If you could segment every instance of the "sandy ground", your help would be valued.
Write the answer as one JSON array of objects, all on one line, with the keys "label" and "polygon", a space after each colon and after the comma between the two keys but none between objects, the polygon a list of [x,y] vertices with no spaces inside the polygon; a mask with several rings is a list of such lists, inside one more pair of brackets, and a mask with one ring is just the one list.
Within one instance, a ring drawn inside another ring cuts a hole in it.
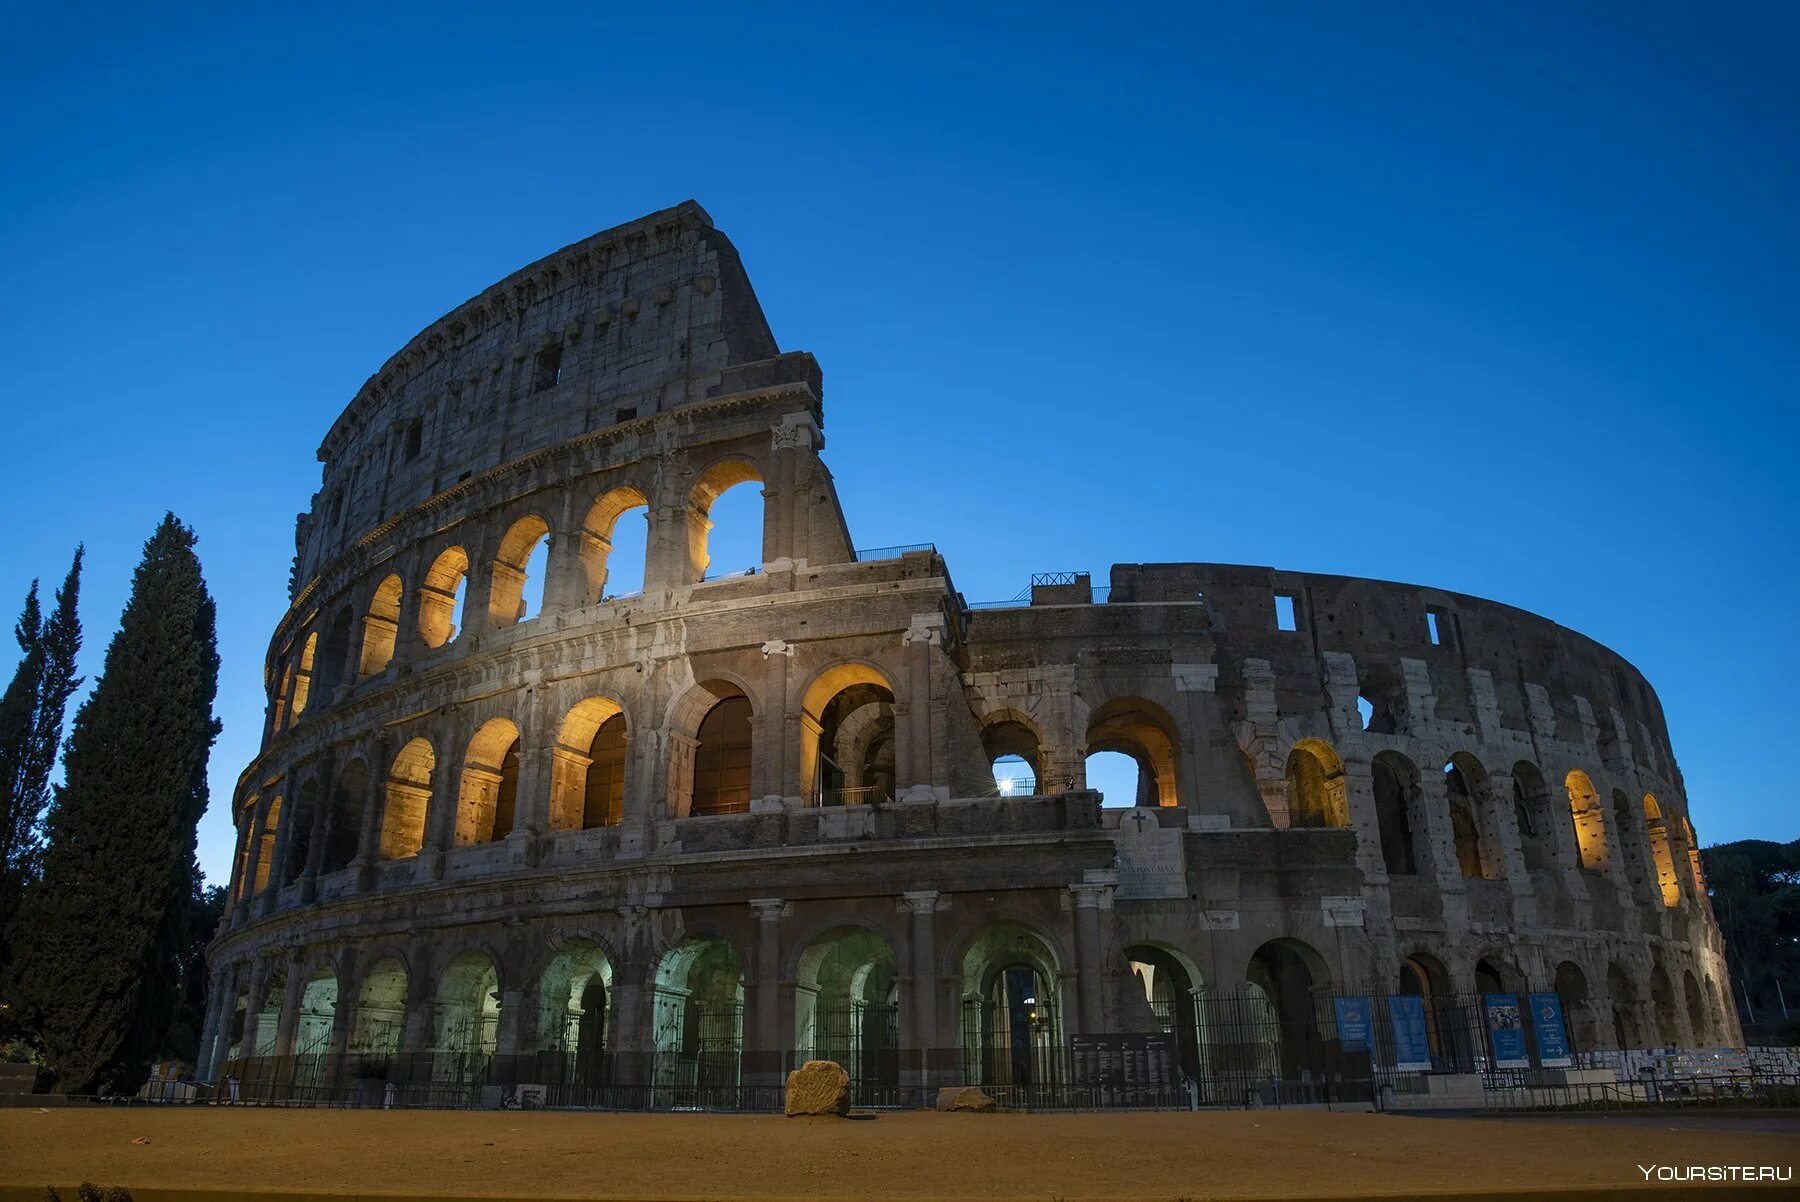
[{"label": "sandy ground", "polygon": [[1611,1187],[1635,1196],[1672,1191],[1645,1183],[1635,1164],[1792,1164],[1800,1158],[1800,1115],[1762,1112],[1695,1123],[1672,1114],[1667,1123],[1396,1116],[1295,1111],[1022,1115],[884,1114],[872,1121],[717,1115],[295,1110],[192,1108],[0,1110],[0,1187],[0,1197],[41,1199],[46,1182],[66,1188],[84,1180],[148,1189],[216,1191],[211,1197],[329,1194],[349,1197],[728,1199],[798,1198],[1161,1199],[1368,1196]]}]

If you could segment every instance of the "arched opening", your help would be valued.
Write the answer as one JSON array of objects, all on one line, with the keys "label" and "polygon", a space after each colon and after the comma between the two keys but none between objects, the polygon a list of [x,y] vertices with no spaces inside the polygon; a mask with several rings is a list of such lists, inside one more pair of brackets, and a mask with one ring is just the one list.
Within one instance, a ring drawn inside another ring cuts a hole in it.
[{"label": "arched opening", "polygon": [[282,666],[278,685],[270,700],[269,732],[273,734],[283,731],[291,721],[290,709],[294,679],[294,664],[290,662]]},{"label": "arched opening", "polygon": [[284,1005],[287,991],[288,963],[281,959],[268,974],[256,1014],[256,1028],[251,1038],[250,1057],[264,1058],[276,1055],[278,1047],[281,1010]]},{"label": "arched opening", "polygon": [[[711,701],[697,725],[687,762],[689,783],[685,806],[678,806],[677,813],[698,816],[748,812],[751,793],[753,762],[753,712],[749,698],[729,682],[715,681],[697,686],[698,697],[688,699],[697,703]],[[672,746],[679,747],[680,741],[671,737]]]},{"label": "arched opening", "polygon": [[466,846],[504,839],[513,829],[517,799],[519,764],[517,727],[507,718],[494,718],[485,722],[471,739],[465,754],[460,783],[454,842],[455,846]]},{"label": "arched opening", "polygon": [[358,669],[358,679],[367,679],[385,670],[393,658],[396,646],[403,592],[403,585],[399,574],[390,574],[380,584],[373,595],[363,622],[364,629]]},{"label": "arched opening", "polygon": [[491,567],[492,575],[488,608],[489,624],[496,629],[509,627],[542,613],[545,569],[548,554],[549,528],[544,519],[533,513],[515,520],[503,537]]},{"label": "arched opening", "polygon": [[1305,739],[1296,744],[1287,758],[1285,773],[1290,828],[1342,828],[1349,826],[1349,818],[1344,769],[1340,759],[1328,743],[1317,739]]},{"label": "arched opening", "polygon": [[1518,761],[1512,769],[1515,819],[1518,826],[1522,859],[1526,868],[1531,871],[1546,871],[1556,867],[1555,843],[1551,821],[1551,804],[1548,789],[1536,766],[1526,761]]},{"label": "arched opening", "polygon": [[1413,802],[1418,786],[1418,773],[1412,762],[1397,752],[1383,751],[1376,754],[1371,763],[1371,778],[1384,863],[1389,876],[1413,875],[1417,872],[1411,816]]},{"label": "arched opening", "polygon": [[612,1080],[610,1050],[612,965],[600,947],[584,940],[561,951],[545,969],[540,984],[539,1048],[560,1058],[560,1080],[584,1088],[599,1088]]},{"label": "arched opening", "polygon": [[622,821],[628,747],[626,720],[618,703],[607,697],[589,697],[574,706],[564,719],[552,756],[550,830],[590,829],[617,825]]},{"label": "arched opening", "polygon": [[237,839],[234,857],[230,897],[233,904],[241,902],[251,890],[250,869],[252,847],[251,843],[259,798],[253,795],[243,801],[238,811],[235,820]]},{"label": "arched opening", "polygon": [[1691,1046],[1700,1047],[1708,1044],[1707,1032],[1708,1028],[1705,1004],[1698,981],[1691,971],[1683,971],[1683,992]]},{"label": "arched opening", "polygon": [[1571,1039],[1572,1050],[1585,1050],[1598,1047],[1601,1039],[1585,974],[1578,965],[1570,961],[1562,961],[1557,965],[1554,982],[1556,992],[1560,998]]},{"label": "arched opening", "polygon": [[226,1059],[232,1061],[240,1059],[252,1053],[250,1048],[246,1048],[245,1043],[248,1015],[248,990],[239,990],[233,1002],[229,1028],[227,1034],[227,1044]]},{"label": "arched opening", "polygon": [[275,849],[278,841],[279,828],[282,818],[282,800],[280,796],[273,796],[269,800],[257,853],[256,874],[253,892],[259,894],[265,890],[273,874]]},{"label": "arched opening", "polygon": [[315,972],[303,987],[299,1014],[295,1026],[294,1053],[299,1059],[295,1074],[298,1083],[315,1083],[323,1077],[326,1058],[330,1051],[338,998],[338,985],[335,975],[326,967]]},{"label": "arched opening", "polygon": [[1502,874],[1497,840],[1487,819],[1492,807],[1483,803],[1488,793],[1486,776],[1478,761],[1466,753],[1457,753],[1444,766],[1444,781],[1455,851],[1461,875],[1466,879],[1496,879]]},{"label": "arched opening", "polygon": [[714,1104],[735,1104],[735,1089],[739,1085],[743,1042],[744,979],[741,959],[733,945],[720,937],[689,938],[663,955],[656,974],[653,1028],[656,1051],[655,1077],[659,1103],[674,1107],[703,1107]]},{"label": "arched opening", "polygon": [[1681,819],[1681,826],[1688,863],[1690,882],[1696,898],[1706,897],[1706,888],[1701,853],[1694,830],[1689,820],[1684,815]]},{"label": "arched opening", "polygon": [[1680,887],[1676,874],[1667,826],[1660,807],[1654,795],[1646,793],[1643,800],[1646,830],[1662,901],[1666,908],[1676,908],[1680,902]]},{"label": "arched opening", "polygon": [[1000,796],[1032,796],[1044,790],[1041,766],[1040,739],[1035,728],[1014,715],[989,720],[981,727],[980,736],[983,751],[991,767],[996,793]]},{"label": "arched opening", "polygon": [[426,647],[434,649],[445,645],[455,638],[463,623],[469,561],[468,553],[461,546],[452,546],[441,552],[425,575],[419,591],[418,618],[419,633]]},{"label": "arched opening", "polygon": [[376,962],[365,975],[359,995],[349,1049],[358,1061],[354,1075],[363,1079],[388,1077],[390,1059],[399,1051],[404,1030],[409,977],[405,966],[396,957],[388,956]]},{"label": "arched opening", "polygon": [[[1089,715],[1085,753],[1088,763],[1088,787],[1103,792],[1103,804],[1117,805],[1174,806],[1179,803],[1174,761],[1178,735],[1173,720],[1158,705],[1140,698],[1119,698],[1099,706]],[[1111,753],[1128,758],[1135,767],[1135,793],[1125,794],[1126,782],[1122,764],[1097,758],[1103,753]],[[1112,794],[1103,786],[1111,784]]]},{"label": "arched opening", "polygon": [[1315,991],[1327,983],[1323,962],[1316,951],[1301,941],[1283,938],[1265,943],[1250,957],[1246,978],[1268,1001],[1279,1038],[1277,1061],[1281,1078],[1286,1081],[1309,1079],[1316,1068],[1321,1067],[1321,1041],[1315,1022]]},{"label": "arched opening", "polygon": [[332,621],[320,650],[320,657],[315,670],[312,691],[321,705],[330,705],[333,701],[347,667],[355,622],[352,610],[347,606],[338,611]]},{"label": "arched opening", "polygon": [[1364,668],[1359,686],[1358,711],[1364,729],[1373,734],[1400,734],[1401,718],[1405,711],[1406,695],[1404,678],[1397,666],[1389,663],[1371,663]]},{"label": "arched opening", "polygon": [[[1164,947],[1150,944],[1137,944],[1126,947],[1125,954],[1130,970],[1142,990],[1142,995],[1157,1029],[1176,1038],[1178,1067],[1184,1076],[1198,1080],[1205,1076],[1205,1063],[1200,1036],[1201,982],[1198,972],[1185,958]],[[1134,1002],[1137,995],[1134,989],[1126,995]]]},{"label": "arched opening", "polygon": [[1565,784],[1581,867],[1585,870],[1598,873],[1607,870],[1609,859],[1604,817],[1604,807],[1590,778],[1581,769],[1572,769],[1566,774]]},{"label": "arched opening", "polygon": [[1005,921],[989,925],[971,943],[961,960],[963,1046],[965,1083],[990,1087],[1053,1087],[1062,1080],[1063,1038],[1058,1005],[1059,978],[1056,960],[1046,940],[1020,923]]},{"label": "arched opening", "polygon": [[648,501],[642,492],[633,487],[619,487],[604,494],[591,507],[582,525],[579,557],[584,583],[584,603],[591,604],[601,600],[638,594],[644,589],[648,547]]},{"label": "arched opening", "polygon": [[321,863],[322,873],[332,873],[346,869],[357,854],[361,812],[368,790],[370,773],[367,763],[359,758],[351,761],[339,772],[333,784],[325,831],[325,846]]},{"label": "arched opening", "polygon": [[898,1084],[898,983],[893,952],[881,935],[859,927],[839,927],[821,934],[807,946],[795,978],[795,1045],[798,1059],[823,1059],[838,1062],[850,1076],[855,1105],[895,1104]]},{"label": "arched opening", "polygon": [[1106,808],[1125,808],[1155,804],[1154,800],[1146,800],[1148,783],[1136,758],[1118,751],[1100,751],[1088,755],[1084,762],[1084,775],[1087,788],[1100,794],[1102,806]]},{"label": "arched opening", "polygon": [[296,792],[292,816],[292,826],[284,853],[280,882],[284,886],[298,881],[304,873],[311,851],[312,837],[320,802],[317,778],[307,778]]},{"label": "arched opening", "polygon": [[393,760],[384,789],[384,807],[380,840],[380,856],[384,861],[414,856],[422,849],[435,767],[435,755],[431,744],[425,738],[414,738],[404,745]]},{"label": "arched opening", "polygon": [[307,709],[311,699],[312,683],[320,636],[316,630],[309,633],[303,643],[293,676],[291,701],[288,708],[290,725],[297,721]]},{"label": "arched opening", "polygon": [[436,997],[435,1014],[433,1080],[442,1083],[478,1083],[485,1079],[489,1063],[496,1052],[502,1000],[497,969],[491,958],[481,951],[468,951],[458,954],[442,972]]},{"label": "arched opening", "polygon": [[1476,993],[1482,995],[1508,992],[1515,973],[1509,966],[1488,958],[1482,958],[1476,962],[1473,972],[1473,981]]},{"label": "arched opening", "polygon": [[801,793],[813,805],[839,805],[892,800],[895,783],[895,744],[894,693],[885,675],[866,665],[847,662],[824,671],[810,684],[801,701]]},{"label": "arched opening", "polygon": [[1457,1001],[1451,986],[1448,972],[1439,960],[1425,953],[1415,953],[1401,961],[1397,990],[1398,995],[1420,997],[1425,1022],[1427,1043],[1433,1068],[1439,1071],[1466,1071],[1473,1066],[1472,1046],[1457,1014]]},{"label": "arched opening", "polygon": [[688,518],[689,556],[693,582],[759,570],[765,559],[764,530],[765,522],[762,489],[743,486],[763,483],[758,468],[746,460],[732,459],[715,463],[702,474],[692,492]]},{"label": "arched opening", "polygon": [[1609,965],[1607,975],[1607,992],[1611,1008],[1613,1035],[1616,1046],[1622,1050],[1649,1048],[1651,1040],[1641,1023],[1639,995],[1629,975],[1617,962]]}]

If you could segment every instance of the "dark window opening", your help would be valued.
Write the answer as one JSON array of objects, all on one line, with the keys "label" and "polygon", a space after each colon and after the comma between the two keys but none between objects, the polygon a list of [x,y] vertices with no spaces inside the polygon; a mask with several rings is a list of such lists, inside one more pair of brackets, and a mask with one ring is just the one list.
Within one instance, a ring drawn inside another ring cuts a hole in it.
[{"label": "dark window opening", "polygon": [[407,426],[405,448],[405,460],[409,462],[417,458],[422,450],[422,420],[415,419]]},{"label": "dark window opening", "polygon": [[636,419],[638,415],[636,407],[628,407],[617,410],[615,422],[621,423],[631,421]]},{"label": "dark window opening", "polygon": [[531,391],[535,393],[544,391],[553,387],[559,382],[562,368],[563,348],[559,343],[539,351],[536,357],[534,375]]}]

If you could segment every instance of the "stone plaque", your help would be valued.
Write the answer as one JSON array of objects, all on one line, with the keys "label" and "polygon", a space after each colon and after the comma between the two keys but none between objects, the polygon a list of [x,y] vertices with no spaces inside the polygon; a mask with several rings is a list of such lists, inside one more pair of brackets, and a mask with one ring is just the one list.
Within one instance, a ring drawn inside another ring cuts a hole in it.
[{"label": "stone plaque", "polygon": [[1115,898],[1121,900],[1184,898],[1188,896],[1182,830],[1161,828],[1156,814],[1145,809],[1133,809],[1122,814],[1115,835],[1115,861],[1118,877]]}]

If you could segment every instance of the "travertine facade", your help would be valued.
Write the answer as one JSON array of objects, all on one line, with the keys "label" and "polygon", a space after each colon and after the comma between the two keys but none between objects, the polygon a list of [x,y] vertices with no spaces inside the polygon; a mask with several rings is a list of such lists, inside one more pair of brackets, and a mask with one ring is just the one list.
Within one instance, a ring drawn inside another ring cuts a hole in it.
[{"label": "travertine facade", "polygon": [[[293,602],[270,643],[267,737],[233,798],[240,839],[229,919],[214,945],[204,1072],[255,1058],[451,1055],[487,1062],[551,1053],[577,1058],[613,1083],[763,1083],[816,1054],[847,1060],[865,1082],[917,1087],[1031,1075],[1015,1063],[1070,1034],[1183,1028],[1183,1062],[1204,1057],[1206,999],[1261,996],[1286,1040],[1318,996],[1543,989],[1562,993],[1577,1047],[1735,1044],[1718,935],[1702,891],[1686,800],[1655,695],[1629,663],[1552,621],[1477,598],[1376,581],[1212,564],[1117,565],[1099,603],[1085,577],[1038,581],[1028,603],[970,609],[932,547],[856,553],[823,458],[821,374],[809,354],[779,351],[731,244],[691,202],[584,240],[509,277],[423,331],[364,386],[323,442],[324,486],[299,524]],[[712,500],[748,482],[764,497],[762,566],[752,574],[705,580]],[[1137,807],[1103,807],[1083,778],[1087,755],[1123,751],[1141,768]],[[608,588],[614,533],[648,516],[642,592]],[[1034,780],[1003,796],[993,760],[1020,757]]]}]

